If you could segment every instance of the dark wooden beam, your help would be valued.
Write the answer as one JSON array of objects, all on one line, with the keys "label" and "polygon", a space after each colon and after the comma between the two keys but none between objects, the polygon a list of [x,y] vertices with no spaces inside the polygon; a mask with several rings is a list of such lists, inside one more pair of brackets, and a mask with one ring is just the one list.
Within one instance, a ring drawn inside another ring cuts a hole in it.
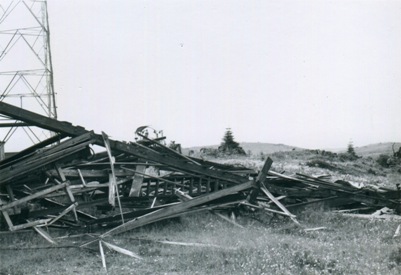
[{"label": "dark wooden beam", "polygon": [[27,123],[21,122],[15,122],[13,123],[0,123],[0,128],[6,128],[19,127],[34,126]]},{"label": "dark wooden beam", "polygon": [[218,191],[200,196],[188,201],[177,204],[143,216],[139,217],[136,219],[129,221],[106,232],[100,236],[102,238],[113,235],[122,233],[142,226],[148,224],[168,218],[172,216],[184,213],[192,208],[203,204],[226,196],[235,193],[248,189],[254,186],[254,181],[247,181],[247,182],[231,187]]},{"label": "dark wooden beam", "polygon": [[81,135],[87,132],[83,127],[79,126],[74,126],[70,123],[66,122],[62,122],[39,114],[29,111],[0,101],[0,113],[9,117],[43,129],[66,134],[70,136],[76,136]]},{"label": "dark wooden beam", "polygon": [[24,158],[28,156],[37,150],[60,141],[66,136],[62,134],[59,134],[45,140],[19,152],[16,154],[3,160],[4,161],[0,161],[0,169],[11,164],[16,161],[19,161]]},{"label": "dark wooden beam", "polygon": [[83,150],[88,145],[92,143],[92,135],[89,131],[88,133],[72,139],[66,141],[57,146],[51,148],[39,154],[35,154],[17,163],[19,164],[14,166],[13,165],[0,169],[0,186],[18,177],[21,177],[28,174],[37,169],[54,162],[60,160],[73,154]]}]

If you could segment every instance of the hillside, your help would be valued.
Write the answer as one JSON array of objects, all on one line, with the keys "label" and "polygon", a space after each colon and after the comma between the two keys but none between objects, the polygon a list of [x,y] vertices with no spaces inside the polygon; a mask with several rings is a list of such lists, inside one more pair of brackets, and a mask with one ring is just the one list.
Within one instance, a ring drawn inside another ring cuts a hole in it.
[{"label": "hillside", "polygon": [[[278,152],[292,151],[293,149],[298,150],[302,150],[304,149],[298,147],[281,144],[264,143],[258,142],[241,142],[240,145],[245,151],[246,152],[251,151],[253,155],[260,154],[261,152],[264,154],[270,154]],[[201,146],[186,148],[183,149],[183,153],[186,154],[191,150],[198,153],[201,148],[216,148],[220,145],[211,145],[209,146]]]},{"label": "hillside", "polygon": [[[278,152],[283,152],[297,150],[297,151],[305,149],[299,147],[282,144],[277,144],[257,142],[241,142],[240,145],[246,152],[251,151],[253,155],[257,155],[263,152],[263,154],[270,154]],[[392,142],[387,142],[383,143],[377,143],[359,147],[354,147],[357,155],[365,157],[371,157],[375,158],[382,154],[393,155],[392,145],[394,144],[394,148],[396,152],[401,145],[400,141],[396,143]],[[186,154],[191,150],[195,152],[199,152],[201,148],[216,148],[220,145],[212,145],[208,146],[200,146],[185,148],[183,149],[183,153]],[[338,153],[346,151],[346,148],[342,149],[335,149],[331,150],[322,148],[322,150],[330,151]]]},{"label": "hillside", "polygon": [[240,145],[245,151],[246,152],[251,151],[253,155],[254,154],[259,154],[262,152],[265,154],[270,154],[278,152],[293,151],[294,149],[297,150],[303,150],[303,148],[282,144],[262,143],[258,142],[254,143],[250,142],[242,142],[244,143],[240,143]]},{"label": "hillside", "polygon": [[376,157],[380,155],[380,154],[393,155],[393,152],[392,147],[394,143],[394,150],[398,151],[398,149],[401,145],[401,143],[387,142],[386,143],[382,143],[372,144],[360,147],[355,147],[355,151],[358,155],[366,157],[368,156],[372,157]]}]

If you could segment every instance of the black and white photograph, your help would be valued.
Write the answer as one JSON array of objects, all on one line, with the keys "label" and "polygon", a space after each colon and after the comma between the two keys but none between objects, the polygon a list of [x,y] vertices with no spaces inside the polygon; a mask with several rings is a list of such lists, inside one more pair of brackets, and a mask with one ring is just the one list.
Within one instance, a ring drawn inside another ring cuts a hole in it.
[{"label": "black and white photograph", "polygon": [[0,274],[306,274],[401,274],[401,0],[163,0],[0,0]]}]

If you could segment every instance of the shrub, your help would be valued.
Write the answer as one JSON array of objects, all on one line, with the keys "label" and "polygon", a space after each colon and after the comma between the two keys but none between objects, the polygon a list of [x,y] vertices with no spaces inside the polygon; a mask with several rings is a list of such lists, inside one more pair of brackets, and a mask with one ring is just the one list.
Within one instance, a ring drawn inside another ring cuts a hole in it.
[{"label": "shrub", "polygon": [[390,161],[390,157],[388,155],[382,154],[380,155],[379,156],[376,161],[380,166],[385,167],[389,167]]},{"label": "shrub", "polygon": [[352,143],[351,141],[348,145],[347,150],[347,152],[343,153],[341,153],[338,155],[341,161],[354,161],[360,158],[356,153]]},{"label": "shrub", "polygon": [[345,153],[340,153],[338,156],[341,161],[354,161],[359,158],[357,155],[351,154],[347,152]]}]

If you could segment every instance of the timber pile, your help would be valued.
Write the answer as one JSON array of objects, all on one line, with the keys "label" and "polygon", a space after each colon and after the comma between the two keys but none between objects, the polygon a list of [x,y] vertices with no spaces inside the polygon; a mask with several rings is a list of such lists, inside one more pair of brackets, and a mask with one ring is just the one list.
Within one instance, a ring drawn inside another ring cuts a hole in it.
[{"label": "timber pile", "polygon": [[[239,207],[245,210],[261,209],[273,214],[286,216],[299,226],[296,216],[289,211],[293,208],[315,203],[327,202],[332,206],[342,209],[356,209],[375,210],[385,207],[400,211],[400,190],[391,190],[380,188],[359,188],[344,182],[328,182],[325,177],[313,177],[301,174],[290,176],[270,171],[272,160],[268,157],[261,171],[257,172],[249,169],[230,166],[185,156],[167,147],[159,141],[163,138],[151,139],[145,134],[146,126],[137,129],[138,142],[124,142],[110,139],[105,133],[97,134],[82,127],[59,121],[4,103],[0,101],[0,114],[19,123],[42,128],[54,132],[54,136],[1,161],[0,166],[0,205],[2,229],[13,231],[32,228],[51,241],[43,227],[54,227],[63,229],[88,228],[92,231],[99,228],[100,239],[162,220],[200,211],[209,211],[237,226],[241,226],[233,220],[224,215],[219,211]],[[105,151],[94,153],[93,146],[103,147]]]}]

